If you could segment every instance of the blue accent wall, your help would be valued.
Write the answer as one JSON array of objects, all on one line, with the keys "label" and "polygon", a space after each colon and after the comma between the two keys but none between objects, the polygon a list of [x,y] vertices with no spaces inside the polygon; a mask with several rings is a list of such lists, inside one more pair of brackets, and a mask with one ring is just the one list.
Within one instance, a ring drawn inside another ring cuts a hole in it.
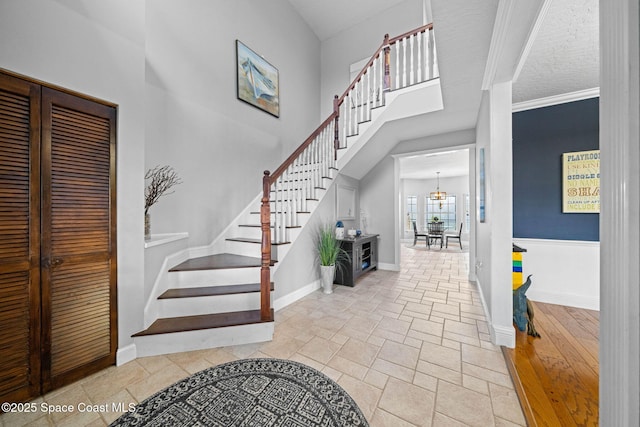
[{"label": "blue accent wall", "polygon": [[513,123],[513,237],[564,240],[599,241],[599,214],[587,213],[562,213],[562,154],[566,152],[582,151],[599,149],[599,97],[557,105],[513,113],[512,117]]}]

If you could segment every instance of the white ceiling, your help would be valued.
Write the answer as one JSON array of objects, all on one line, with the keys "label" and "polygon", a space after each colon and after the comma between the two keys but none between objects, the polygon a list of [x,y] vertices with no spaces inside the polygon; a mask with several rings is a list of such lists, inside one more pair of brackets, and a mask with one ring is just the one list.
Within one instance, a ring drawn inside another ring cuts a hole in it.
[{"label": "white ceiling", "polygon": [[321,0],[288,0],[292,5],[311,28],[320,40],[323,41],[388,9],[406,0]]},{"label": "white ceiling", "polygon": [[[386,125],[375,138],[394,139],[398,142],[467,129],[475,128],[481,97],[481,87],[499,0],[468,1],[464,0],[430,0],[437,42],[444,110]],[[525,101],[598,87],[599,78],[598,25],[598,0],[540,0],[550,2],[547,12],[517,80],[513,85],[513,102]],[[323,41],[405,0],[288,0],[322,41]],[[434,172],[439,169],[442,176],[455,176],[443,166],[458,171],[468,165],[453,165],[454,159],[462,161],[456,154],[449,160],[446,155],[424,157],[424,164],[419,166],[419,156],[407,162],[407,175],[417,176],[419,170]],[[432,165],[435,158],[442,166]]]},{"label": "white ceiling", "polygon": [[439,171],[440,178],[460,176],[465,176],[469,174],[469,156],[468,149],[467,149],[428,154],[408,156],[399,159],[400,165],[400,179],[436,179]]}]

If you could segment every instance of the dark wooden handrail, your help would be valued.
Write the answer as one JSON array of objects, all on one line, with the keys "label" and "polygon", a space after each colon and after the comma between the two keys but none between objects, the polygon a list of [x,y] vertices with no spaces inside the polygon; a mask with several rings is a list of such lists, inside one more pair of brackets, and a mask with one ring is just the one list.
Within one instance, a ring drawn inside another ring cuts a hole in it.
[{"label": "dark wooden handrail", "polygon": [[333,111],[330,115],[272,174],[268,170],[264,171],[263,182],[263,190],[260,213],[262,237],[261,242],[261,284],[260,288],[261,296],[261,320],[266,321],[273,321],[273,313],[271,309],[270,294],[270,267],[272,262],[271,241],[271,221],[270,200],[271,186],[275,183],[314,140],[323,131],[329,126],[331,122],[335,120],[334,147],[334,158],[337,159],[337,151],[339,147],[339,131],[338,122],[340,114],[339,110],[346,97],[355,87],[360,80],[369,70],[380,54],[384,51],[385,59],[384,63],[386,88],[389,89],[389,47],[401,40],[433,28],[433,24],[428,24],[391,39],[387,33],[382,44],[376,51],[360,72],[340,97],[335,96],[333,102]]}]

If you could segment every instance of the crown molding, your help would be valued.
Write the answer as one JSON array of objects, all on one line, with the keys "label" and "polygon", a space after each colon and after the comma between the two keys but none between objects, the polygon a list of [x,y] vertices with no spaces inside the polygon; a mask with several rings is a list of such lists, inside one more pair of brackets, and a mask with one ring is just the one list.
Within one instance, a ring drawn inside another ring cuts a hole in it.
[{"label": "crown molding", "polygon": [[527,101],[524,101],[512,104],[512,112],[517,112],[566,103],[592,98],[599,97],[600,93],[600,87],[594,88],[546,97]]},{"label": "crown molding", "polygon": [[494,82],[499,62],[504,50],[504,46],[509,34],[509,25],[511,21],[511,17],[512,13],[515,8],[515,2],[503,0],[499,0],[494,27],[492,34],[490,48],[485,69],[482,85],[482,90],[488,90]]}]

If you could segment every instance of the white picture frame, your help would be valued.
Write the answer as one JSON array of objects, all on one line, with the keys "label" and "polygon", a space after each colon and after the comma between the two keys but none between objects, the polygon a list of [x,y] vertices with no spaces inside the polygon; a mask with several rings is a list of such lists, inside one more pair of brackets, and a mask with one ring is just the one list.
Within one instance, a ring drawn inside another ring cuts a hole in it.
[{"label": "white picture frame", "polygon": [[337,220],[355,220],[356,206],[356,189],[348,186],[338,185],[336,193],[336,214]]}]

